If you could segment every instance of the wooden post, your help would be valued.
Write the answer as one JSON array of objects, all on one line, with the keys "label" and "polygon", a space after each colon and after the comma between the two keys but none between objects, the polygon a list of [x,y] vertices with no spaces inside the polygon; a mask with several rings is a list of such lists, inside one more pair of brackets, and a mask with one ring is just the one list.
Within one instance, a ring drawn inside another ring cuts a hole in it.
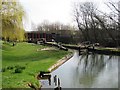
[{"label": "wooden post", "polygon": [[55,87],[57,84],[57,74],[56,76],[55,74],[54,79]]},{"label": "wooden post", "polygon": [[48,78],[49,81],[49,85],[51,85],[51,74]]}]

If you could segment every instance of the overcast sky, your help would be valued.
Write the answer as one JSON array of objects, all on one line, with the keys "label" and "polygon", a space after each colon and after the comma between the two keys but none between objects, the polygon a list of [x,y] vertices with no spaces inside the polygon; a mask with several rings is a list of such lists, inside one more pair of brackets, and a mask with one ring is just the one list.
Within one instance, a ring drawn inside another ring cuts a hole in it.
[{"label": "overcast sky", "polygon": [[[66,24],[74,24],[73,21],[72,11],[73,7],[73,3],[76,2],[83,2],[88,1],[88,2],[90,1],[95,2],[98,7],[102,10],[103,10],[107,11],[106,7],[107,8],[104,4],[104,2],[110,1],[108,0],[19,0],[24,8],[26,13],[27,19],[24,23],[25,29],[27,30],[31,30],[31,22],[32,22],[36,25],[37,25],[45,20],[48,20],[50,22],[58,22],[56,21]],[[116,0],[112,0],[114,1]]]}]

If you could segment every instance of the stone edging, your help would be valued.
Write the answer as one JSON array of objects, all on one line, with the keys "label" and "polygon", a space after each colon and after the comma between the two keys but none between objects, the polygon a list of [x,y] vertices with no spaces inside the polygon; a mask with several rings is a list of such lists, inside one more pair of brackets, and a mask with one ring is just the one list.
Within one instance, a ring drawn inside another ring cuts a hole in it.
[{"label": "stone edging", "polygon": [[70,59],[73,55],[74,54],[69,54],[63,57],[63,58],[58,61],[47,70],[51,72],[53,71],[63,64]]}]

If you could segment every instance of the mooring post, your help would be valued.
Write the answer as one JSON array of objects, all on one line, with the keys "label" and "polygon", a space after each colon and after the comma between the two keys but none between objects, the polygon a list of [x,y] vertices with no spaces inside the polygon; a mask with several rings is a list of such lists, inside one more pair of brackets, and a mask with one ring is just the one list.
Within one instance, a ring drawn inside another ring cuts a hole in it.
[{"label": "mooring post", "polygon": [[57,74],[56,76],[55,74],[54,79],[55,87],[57,84]]},{"label": "mooring post", "polygon": [[51,74],[48,78],[49,81],[49,85],[51,85]]},{"label": "mooring post", "polygon": [[60,79],[58,77],[58,90],[61,90],[60,83]]}]

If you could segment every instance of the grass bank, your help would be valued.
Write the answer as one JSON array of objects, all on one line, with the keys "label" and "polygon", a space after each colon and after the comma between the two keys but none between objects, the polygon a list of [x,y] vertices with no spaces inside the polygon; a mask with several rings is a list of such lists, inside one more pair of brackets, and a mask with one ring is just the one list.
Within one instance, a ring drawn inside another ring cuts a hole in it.
[{"label": "grass bank", "polygon": [[69,53],[70,52],[59,50],[45,50],[41,51],[40,49],[45,48],[48,46],[34,45],[36,44],[23,43],[19,43],[15,46],[13,48],[12,44],[8,43],[6,43],[2,45],[2,57],[3,55],[2,62],[2,84],[3,88],[28,88],[27,83],[30,82],[38,86],[39,84],[37,80],[36,81],[36,76],[41,70],[43,71],[47,71],[48,69],[49,68],[60,59]]}]

